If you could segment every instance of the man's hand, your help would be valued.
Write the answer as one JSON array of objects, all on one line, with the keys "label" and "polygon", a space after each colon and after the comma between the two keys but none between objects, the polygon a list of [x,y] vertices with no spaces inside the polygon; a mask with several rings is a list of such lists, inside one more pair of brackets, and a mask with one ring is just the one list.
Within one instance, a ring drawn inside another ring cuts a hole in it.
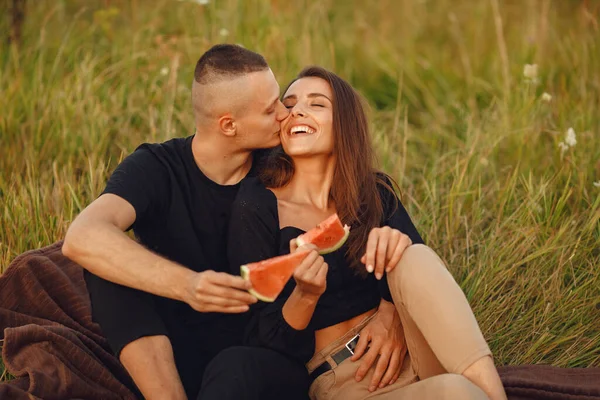
[{"label": "man's hand", "polygon": [[194,277],[190,280],[185,292],[185,302],[197,311],[202,312],[237,313],[241,313],[249,310],[249,305],[257,302],[257,298],[249,294],[247,290],[251,288],[250,283],[239,276],[235,276],[225,273],[209,270],[201,272],[194,273]]},{"label": "man's hand", "polygon": [[378,388],[382,388],[396,381],[400,374],[402,363],[406,355],[407,349],[403,329],[397,311],[392,303],[382,300],[377,314],[363,329],[360,333],[360,337],[351,361],[356,361],[363,357],[362,362],[355,376],[356,381],[361,381],[375,362],[379,356],[373,377],[368,388],[372,392]]},{"label": "man's hand", "polygon": [[373,228],[369,235],[366,247],[366,252],[361,259],[361,263],[365,264],[366,268],[369,273],[374,272],[377,279],[382,279],[384,271],[389,272],[394,269],[400,260],[405,249],[412,244],[411,238],[396,229],[385,226],[380,228]]}]

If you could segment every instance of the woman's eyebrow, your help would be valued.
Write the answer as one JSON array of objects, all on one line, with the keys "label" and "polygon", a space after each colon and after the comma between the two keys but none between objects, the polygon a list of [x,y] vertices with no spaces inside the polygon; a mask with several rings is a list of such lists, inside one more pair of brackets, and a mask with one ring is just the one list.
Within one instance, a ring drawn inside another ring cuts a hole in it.
[{"label": "woman's eyebrow", "polygon": [[306,97],[312,98],[319,97],[323,97],[332,102],[332,100],[327,96],[321,93],[311,93]]},{"label": "woman's eyebrow", "polygon": [[[321,93],[311,93],[307,95],[308,98],[323,97],[327,99],[331,102],[333,101],[327,96]],[[284,101],[288,99],[296,99],[297,97],[294,93],[283,98],[283,102]]]}]

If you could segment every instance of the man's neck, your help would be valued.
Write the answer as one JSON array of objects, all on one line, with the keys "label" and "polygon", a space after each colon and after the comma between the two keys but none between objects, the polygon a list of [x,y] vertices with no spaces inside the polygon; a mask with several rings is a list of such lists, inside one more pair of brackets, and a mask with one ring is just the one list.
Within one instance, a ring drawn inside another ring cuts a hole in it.
[{"label": "man's neck", "polygon": [[252,165],[252,153],[249,151],[242,151],[232,147],[232,144],[213,135],[204,135],[196,133],[192,141],[192,152],[196,164],[203,174],[216,183],[220,185],[234,185],[241,181],[248,173]]}]

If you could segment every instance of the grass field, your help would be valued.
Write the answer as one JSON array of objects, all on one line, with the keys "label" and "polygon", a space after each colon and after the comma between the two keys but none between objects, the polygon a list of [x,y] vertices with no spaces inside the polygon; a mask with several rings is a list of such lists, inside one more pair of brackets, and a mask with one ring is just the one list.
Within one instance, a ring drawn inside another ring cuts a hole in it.
[{"label": "grass field", "polygon": [[[100,193],[106,178],[120,159],[142,142],[193,134],[193,120],[189,98],[193,69],[198,56],[215,42],[237,42],[265,55],[282,86],[307,64],[319,64],[332,69],[352,82],[371,103],[373,127],[382,167],[401,182],[403,200],[425,240],[443,256],[466,293],[499,364],[544,363],[567,367],[600,366],[600,11],[594,1],[556,0],[429,0],[364,2],[343,0],[299,1],[220,0],[201,5],[191,1],[29,1],[21,45],[8,46],[2,37],[0,64],[0,273],[17,254],[61,239],[74,216]],[[7,32],[9,22],[4,1],[0,32]],[[537,72],[524,66],[536,63]],[[570,127],[576,136],[566,137]]]}]

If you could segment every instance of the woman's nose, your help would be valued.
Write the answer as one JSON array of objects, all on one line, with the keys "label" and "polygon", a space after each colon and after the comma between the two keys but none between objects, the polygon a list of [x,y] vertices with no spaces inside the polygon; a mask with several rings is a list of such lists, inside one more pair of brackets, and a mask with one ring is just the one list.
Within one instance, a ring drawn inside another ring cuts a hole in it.
[{"label": "woman's nose", "polygon": [[292,108],[291,112],[292,116],[305,116],[305,114],[302,108],[297,105],[296,106]]}]

